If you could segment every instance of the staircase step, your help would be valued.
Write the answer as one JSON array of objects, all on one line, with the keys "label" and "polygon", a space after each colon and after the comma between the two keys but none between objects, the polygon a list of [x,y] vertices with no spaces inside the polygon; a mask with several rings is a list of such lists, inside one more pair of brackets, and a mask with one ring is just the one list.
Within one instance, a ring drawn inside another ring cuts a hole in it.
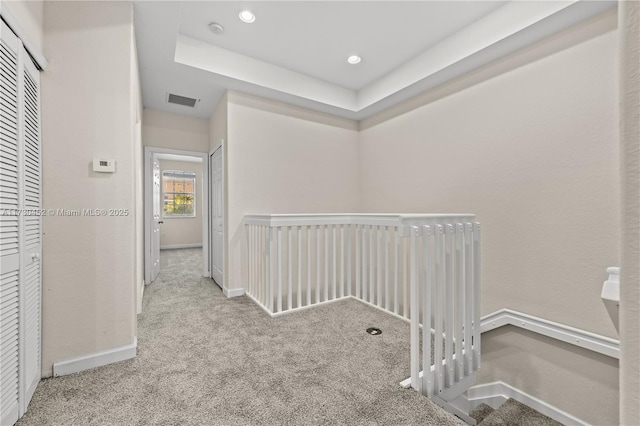
[{"label": "staircase step", "polygon": [[515,400],[510,399],[497,409],[492,412],[481,421],[477,422],[479,426],[502,426],[507,425],[530,426],[562,426],[562,424]]},{"label": "staircase step", "polygon": [[470,416],[476,420],[478,425],[487,417],[496,410],[493,409],[493,408],[486,404],[482,403],[477,407],[473,410],[471,411]]}]

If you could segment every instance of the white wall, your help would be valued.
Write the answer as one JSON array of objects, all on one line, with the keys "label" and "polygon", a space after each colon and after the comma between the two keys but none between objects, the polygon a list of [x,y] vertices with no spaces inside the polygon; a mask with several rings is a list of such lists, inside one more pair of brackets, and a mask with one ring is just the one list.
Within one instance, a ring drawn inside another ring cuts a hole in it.
[{"label": "white wall", "polygon": [[203,211],[202,186],[203,188],[202,175],[203,167],[202,163],[178,161],[160,160],[160,165],[161,175],[166,170],[171,170],[188,171],[196,173],[196,195],[195,199],[196,211],[196,216],[187,218],[167,217],[161,214],[164,223],[160,225],[161,234],[160,239],[160,248],[168,246],[184,246],[189,245],[193,246],[202,245],[202,229]]},{"label": "white wall", "polygon": [[245,238],[243,220],[244,214],[269,213],[310,213],[357,211],[359,206],[358,185],[358,134],[354,122],[236,93],[228,93],[227,187],[228,191],[227,215],[228,267],[226,285],[230,288],[240,288],[244,286],[246,273],[242,260]]},{"label": "white wall", "polygon": [[[599,297],[607,266],[619,265],[619,173],[618,158],[617,33],[612,30],[528,63],[522,59],[537,49],[532,48],[515,58],[518,67],[377,124],[375,120],[360,133],[360,172],[362,208],[366,211],[448,212],[476,213],[483,226],[482,314],[487,314],[505,307],[611,337],[618,337]],[[500,377],[509,384],[534,383],[531,394],[596,424],[617,423],[617,386],[611,386],[617,373],[609,366],[607,383],[590,394],[578,386],[578,376],[591,374],[586,369],[550,370],[542,368],[550,350],[544,342],[537,342],[519,369],[504,368],[516,349],[506,344],[483,365],[482,380],[491,381],[493,370],[502,371]],[[561,349],[554,351],[559,366],[576,360],[575,352]],[[543,50],[560,40],[550,39],[537,48]],[[493,344],[489,334],[487,348]],[[502,67],[506,59],[494,66]]]},{"label": "white wall", "polygon": [[[43,221],[43,376],[51,376],[53,363],[130,344],[134,341],[136,329],[135,284],[136,280],[136,226],[134,218],[136,189],[135,135],[134,100],[139,92],[133,91],[132,55],[133,19],[131,2],[45,2],[44,13],[45,30],[44,47],[50,65],[42,77],[43,181],[43,207],[47,209],[129,209],[128,216],[92,217],[46,216]],[[117,171],[112,174],[93,173],[91,163],[95,155],[115,159]]]},{"label": "white wall", "polygon": [[208,120],[180,115],[151,109],[145,108],[143,112],[143,123],[142,136],[144,146],[200,152],[209,152],[209,125]]},{"label": "white wall", "polygon": [[40,0],[0,0],[1,8],[7,7],[16,18],[29,39],[34,43],[34,47],[43,53],[44,23],[44,2]]}]

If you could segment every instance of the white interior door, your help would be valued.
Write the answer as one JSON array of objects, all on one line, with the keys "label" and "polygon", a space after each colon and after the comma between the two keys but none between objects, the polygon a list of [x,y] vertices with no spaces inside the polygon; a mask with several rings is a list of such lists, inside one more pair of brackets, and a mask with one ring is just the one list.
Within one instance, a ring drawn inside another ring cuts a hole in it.
[{"label": "white interior door", "polygon": [[25,412],[41,376],[41,152],[39,96],[39,73],[19,40],[4,22],[0,22],[0,292],[0,426],[13,425]]},{"label": "white interior door", "polygon": [[[23,368],[21,370],[24,395],[22,402],[22,409],[24,414],[41,377],[41,215],[37,213],[41,210],[41,154],[39,80],[39,73],[30,59],[26,51],[22,49],[21,71],[24,75],[20,85],[23,100],[21,109],[22,139],[21,207],[23,211],[21,218],[21,251],[22,255],[21,264],[22,289],[21,318],[22,333],[24,337],[24,349],[22,353]],[[26,214],[33,211],[37,214]]]},{"label": "white interior door", "polygon": [[19,124],[18,115],[18,51],[19,41],[8,27],[0,20],[0,150],[2,154],[0,158],[0,209],[4,210],[0,217],[0,381],[0,425],[11,425],[18,420],[20,413],[20,306],[20,217],[18,213],[19,203],[19,162],[20,150],[18,135]]},{"label": "white interior door", "polygon": [[159,162],[155,155],[152,158],[152,174],[153,178],[152,187],[152,197],[153,215],[152,224],[151,247],[152,269],[151,282],[155,281],[160,271],[160,225],[162,222],[160,218],[161,206],[161,184],[160,167]]},{"label": "white interior door", "polygon": [[223,266],[224,258],[223,252],[224,248],[224,198],[223,175],[223,150],[221,145],[210,157],[211,183],[211,243],[211,272],[213,280],[222,288],[224,285],[223,278],[224,264]]}]

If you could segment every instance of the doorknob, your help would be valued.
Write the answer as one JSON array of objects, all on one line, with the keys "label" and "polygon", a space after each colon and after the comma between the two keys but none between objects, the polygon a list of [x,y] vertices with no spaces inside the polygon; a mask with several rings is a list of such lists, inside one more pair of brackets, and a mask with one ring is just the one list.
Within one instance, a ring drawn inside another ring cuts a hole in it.
[{"label": "doorknob", "polygon": [[31,255],[32,261],[36,261],[39,260],[40,256],[38,255],[40,254],[34,253]]},{"label": "doorknob", "polygon": [[158,221],[158,224],[162,224],[165,222],[163,221]]}]

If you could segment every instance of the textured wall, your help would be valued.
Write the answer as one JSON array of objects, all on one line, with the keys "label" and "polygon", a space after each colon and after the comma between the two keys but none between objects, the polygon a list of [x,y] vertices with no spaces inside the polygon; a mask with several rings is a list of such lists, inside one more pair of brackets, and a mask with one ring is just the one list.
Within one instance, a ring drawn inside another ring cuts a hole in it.
[{"label": "textured wall", "polygon": [[[139,93],[133,90],[132,56],[133,20],[131,2],[46,2],[44,11],[45,33],[45,51],[50,65],[42,75],[43,185],[43,207],[49,209],[128,209],[129,215],[108,217],[70,216],[45,216],[43,222],[43,330],[42,367],[44,376],[52,375],[52,363],[130,344],[134,341],[136,327],[135,286],[136,273],[135,176],[139,165],[135,161],[135,113],[133,100]],[[94,173],[90,167],[95,155],[116,159],[116,172],[112,174]]]},{"label": "textured wall", "polygon": [[[488,383],[496,381],[503,381],[530,395],[536,396],[560,409],[594,425],[614,425],[618,423],[618,413],[619,363],[617,359],[603,355],[534,333],[510,326],[505,326],[482,335],[482,364],[479,374],[478,383]],[[584,389],[596,390],[592,395]]]},{"label": "textured wall", "polygon": [[208,120],[149,109],[145,108],[143,114],[143,123],[142,136],[144,146],[200,152],[209,152],[209,125]]},{"label": "textured wall", "polygon": [[[584,27],[551,39],[491,66],[500,71],[492,75],[487,68],[477,71],[490,76],[439,97],[430,98],[427,103],[388,119],[367,120],[360,135],[361,202],[363,211],[454,212],[476,213],[483,226],[482,314],[487,314],[505,307],[614,338],[618,337],[599,296],[608,266],[619,265],[619,243],[618,77],[617,32],[604,25],[603,30],[582,40],[577,34]],[[549,342],[524,335],[516,339],[517,331],[511,333],[513,346],[505,339],[494,341],[496,334],[485,335],[487,356],[483,366],[482,381],[501,380],[530,392],[536,397],[595,423],[617,423],[617,393],[615,365],[607,364],[607,378],[593,377],[587,363],[578,364],[576,352],[555,347]],[[586,396],[582,386],[588,378],[603,388]],[[551,353],[558,367],[546,368]],[[527,354],[522,363],[515,367],[513,360]],[[603,357],[593,354],[593,366]],[[504,65],[511,61],[516,64],[510,69]],[[488,353],[493,346],[501,349]]]},{"label": "textured wall", "polygon": [[364,211],[455,212],[475,212],[483,225],[483,315],[506,307],[609,336],[618,337],[599,297],[607,266],[619,265],[618,115],[616,33],[610,32],[576,46],[514,70],[362,131],[360,135],[362,207]]},{"label": "textured wall", "polygon": [[228,107],[227,180],[228,195],[227,212],[228,241],[227,284],[230,288],[243,287],[246,272],[242,266],[243,252],[246,248],[243,221],[244,214],[275,213],[313,213],[358,211],[358,133],[354,122],[230,92]]}]

